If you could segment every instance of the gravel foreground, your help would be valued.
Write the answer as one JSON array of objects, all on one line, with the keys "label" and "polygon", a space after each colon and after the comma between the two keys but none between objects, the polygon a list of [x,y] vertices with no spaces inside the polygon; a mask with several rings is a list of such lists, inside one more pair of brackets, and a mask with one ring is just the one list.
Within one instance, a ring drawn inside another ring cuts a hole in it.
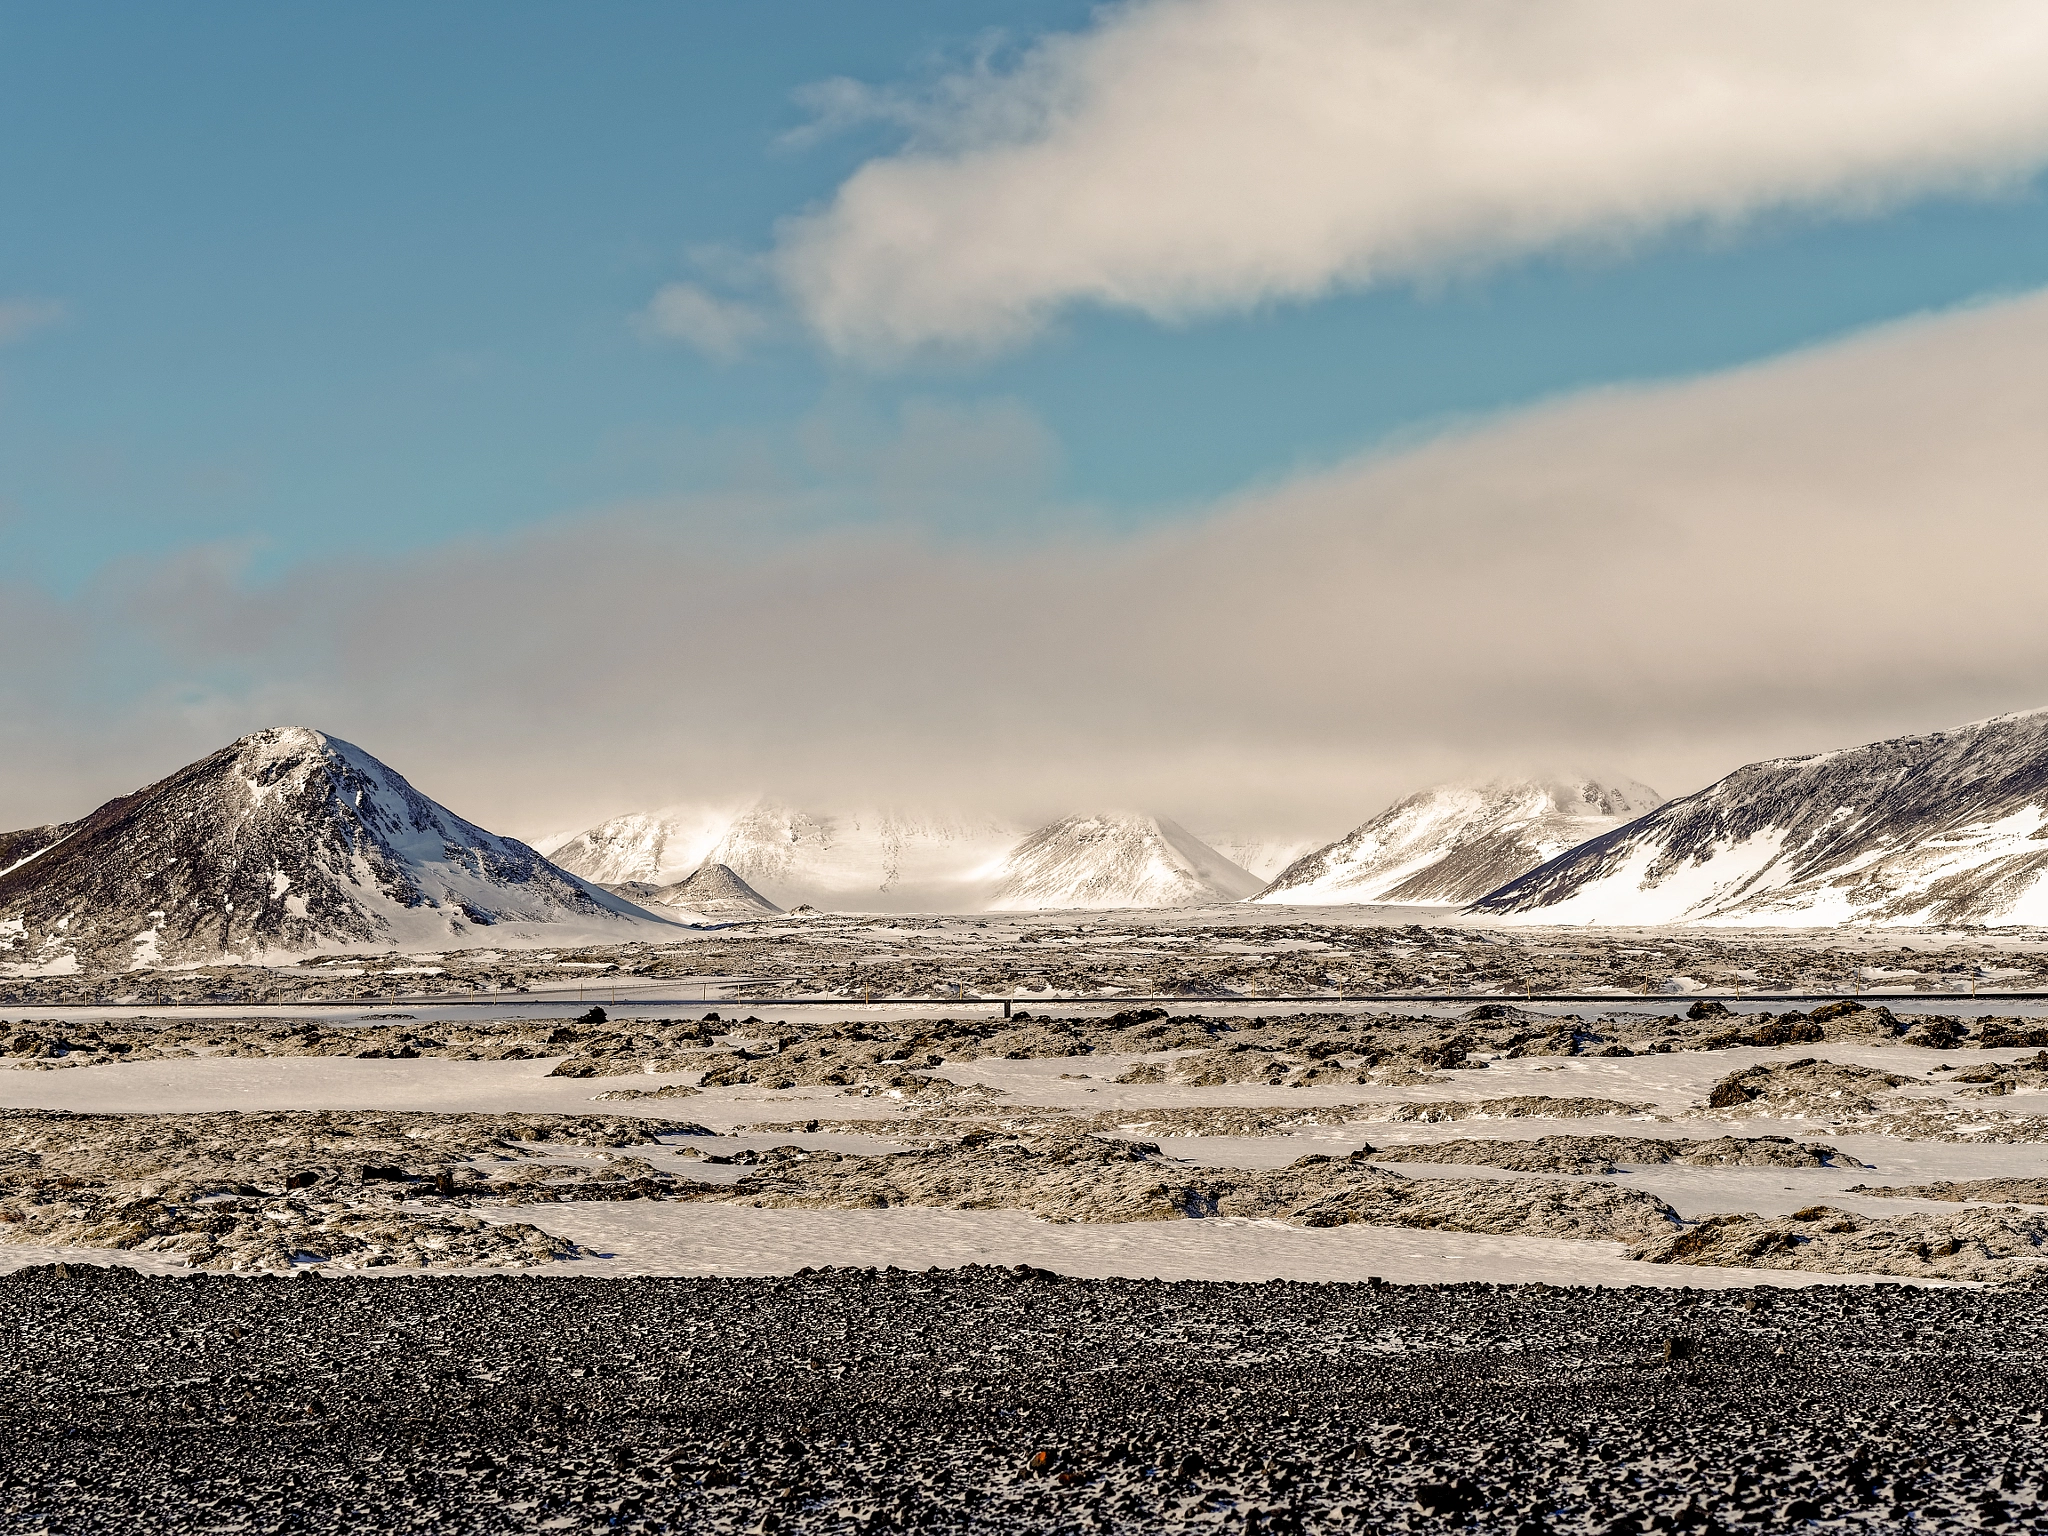
[{"label": "gravel foreground", "polygon": [[10,1531],[1193,1531],[1448,1530],[1525,1532],[2048,1529],[2042,1294],[1877,1287],[1701,1292],[1464,1285],[1219,1284],[1070,1279],[1014,1270],[840,1271],[766,1279],[237,1278],[44,1265],[0,1279],[0,1510]]}]

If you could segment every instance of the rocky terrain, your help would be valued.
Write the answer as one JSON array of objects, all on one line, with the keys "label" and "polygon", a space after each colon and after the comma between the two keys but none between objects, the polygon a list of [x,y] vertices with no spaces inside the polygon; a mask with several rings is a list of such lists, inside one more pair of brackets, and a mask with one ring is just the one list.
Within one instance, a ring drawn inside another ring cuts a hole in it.
[{"label": "rocky terrain", "polygon": [[310,1263],[345,1268],[529,1265],[574,1255],[578,1247],[524,1222],[482,1222],[468,1208],[483,1202],[531,1204],[571,1199],[643,1198],[661,1192],[645,1163],[614,1155],[593,1164],[538,1157],[542,1149],[627,1147],[665,1135],[702,1134],[697,1124],[603,1117],[386,1114],[363,1112],[181,1114],[125,1116],[0,1109],[0,1232],[8,1242],[172,1255],[195,1268],[285,1272]]},{"label": "rocky terrain", "polygon": [[[438,1018],[371,1013],[360,1021],[173,1013],[84,1020],[0,1017],[0,1060],[47,1071],[169,1059],[332,1056],[401,1060],[428,1058],[475,1061],[553,1059],[552,1075],[576,1078],[691,1070],[705,1087],[914,1088],[947,1062],[1144,1056],[1113,1075],[1118,1082],[1250,1088],[1428,1084],[1444,1072],[1536,1058],[1606,1059],[1813,1042],[1905,1046],[1905,1059],[1947,1069],[1974,1095],[2048,1077],[2041,1060],[1951,1062],[1942,1054],[1962,1048],[2006,1048],[2048,1040],[2048,1026],[2020,1016],[1913,1015],[1845,1000],[1811,1010],[1732,1016],[1718,1004],[1700,1003],[1683,1013],[1626,1012],[1591,1018],[1488,1003],[1448,1016],[1391,1011],[1174,1014],[1155,1007],[1084,1013],[914,1016],[726,1018],[713,1009],[682,1017],[609,1016],[601,1005],[576,1016]],[[1711,1094],[1706,1107],[1740,1117],[1813,1105],[1867,1109],[1907,1079],[1872,1067],[1838,1064],[1803,1055],[1732,1072]],[[1587,1113],[1624,1112],[1629,1106],[1604,1101]]]},{"label": "rocky terrain", "polygon": [[478,947],[319,955],[258,966],[229,961],[103,973],[29,974],[0,951],[0,1010],[39,1003],[164,1004],[335,1002],[440,998],[489,1002],[530,996],[572,1001],[818,999],[1003,999],[1034,1009],[1078,997],[1185,998],[1189,1003],[1424,994],[1490,995],[1504,1002],[1553,995],[1600,997],[1807,993],[1853,998],[1883,987],[1892,1006],[1920,1009],[1973,994],[2048,990],[2048,932],[2033,930],[1864,935],[1837,938],[1735,930],[1483,930],[1460,926],[1374,923],[1352,911],[1249,907],[1218,913],[989,916],[950,918],[815,914],[676,930],[660,941],[535,947]]},{"label": "rocky terrain", "polygon": [[751,999],[992,998],[1035,1008],[1078,996],[1170,997],[1202,1000],[1478,993],[1509,1001],[1547,994],[1669,997],[1704,991],[1750,995],[1798,992],[1854,997],[1880,987],[1918,1008],[1942,996],[2048,989],[2048,933],[2039,930],[1860,935],[1837,939],[1744,930],[1511,930],[1367,921],[1374,909],[1318,910],[1253,907],[1217,912],[1009,915],[957,918],[817,914],[674,930],[654,942],[506,947],[476,933],[473,947],[320,955],[257,966],[222,959],[170,968],[30,975],[0,950],[0,1010],[39,1002],[196,1004],[426,998],[509,999],[530,995],[605,1003],[639,997],[744,1002]]},{"label": "rocky terrain", "polygon": [[0,1325],[14,1350],[0,1389],[0,1510],[14,1527],[66,1532],[147,1529],[602,1529],[659,1532],[1478,1530],[1483,1533],[2038,1528],[2048,1520],[2048,1392],[2038,1368],[2048,1329],[2037,1295],[1878,1289],[1609,1291],[1479,1285],[1150,1284],[981,1269],[924,1273],[839,1271],[759,1280],[298,1279],[163,1278],[49,1266],[0,1279]]}]

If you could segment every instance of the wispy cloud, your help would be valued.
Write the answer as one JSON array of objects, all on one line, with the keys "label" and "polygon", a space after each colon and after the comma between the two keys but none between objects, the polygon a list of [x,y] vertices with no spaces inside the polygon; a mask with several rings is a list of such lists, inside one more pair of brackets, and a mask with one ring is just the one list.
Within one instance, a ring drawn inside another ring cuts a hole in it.
[{"label": "wispy cloud", "polygon": [[827,206],[784,225],[774,263],[804,316],[832,348],[881,356],[927,345],[984,348],[1018,341],[1075,302],[1119,306],[1167,320],[1409,277],[1573,243],[1621,241],[1690,221],[1730,221],[1772,208],[1865,210],[1921,193],[2002,186],[2048,161],[2048,10],[2033,0],[1803,0],[1515,0],[1134,0],[1104,9],[1089,29],[1046,39],[1000,69],[982,60],[915,99],[835,80],[812,93],[821,129],[877,119],[902,125],[911,142],[853,173]]},{"label": "wispy cloud", "polygon": [[755,305],[719,296],[698,284],[675,281],[660,288],[640,318],[643,328],[649,335],[686,344],[721,360],[735,357],[768,329],[767,317]]},{"label": "wispy cloud", "polygon": [[69,316],[69,307],[64,301],[42,298],[16,298],[0,300],[0,346],[11,344],[39,331],[63,323]]}]

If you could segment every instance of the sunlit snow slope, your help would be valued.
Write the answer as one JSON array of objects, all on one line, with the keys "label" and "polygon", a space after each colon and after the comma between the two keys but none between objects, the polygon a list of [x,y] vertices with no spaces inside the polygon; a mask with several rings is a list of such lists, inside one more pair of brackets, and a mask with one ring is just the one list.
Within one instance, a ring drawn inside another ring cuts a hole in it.
[{"label": "sunlit snow slope", "polygon": [[1209,905],[1238,900],[1259,891],[1262,882],[1168,819],[1147,814],[1073,815],[1036,831],[1012,850],[997,868],[988,911]]},{"label": "sunlit snow slope", "polygon": [[1999,717],[1951,731],[1742,767],[1710,787],[1582,845],[1483,898],[1472,910],[1489,916],[1547,923],[1652,924],[1686,922],[1800,926],[1846,924],[2048,924],[2048,710]]},{"label": "sunlit snow slope", "polygon": [[[418,793],[400,775],[357,747],[307,728],[280,728],[254,733],[144,789],[110,802],[75,824],[37,832],[44,845],[0,876],[0,967],[49,971],[117,969],[146,964],[253,959],[344,948],[623,941],[674,933],[672,925],[563,871],[527,847],[471,824]],[[13,833],[0,846],[25,847]]]},{"label": "sunlit snow slope", "polygon": [[1571,847],[1643,813],[1661,802],[1655,790],[1629,780],[1607,782],[1580,776],[1437,786],[1406,798],[1336,842],[1294,862],[1256,897],[1260,902],[1311,905],[1361,903],[1424,904],[1471,902]]}]

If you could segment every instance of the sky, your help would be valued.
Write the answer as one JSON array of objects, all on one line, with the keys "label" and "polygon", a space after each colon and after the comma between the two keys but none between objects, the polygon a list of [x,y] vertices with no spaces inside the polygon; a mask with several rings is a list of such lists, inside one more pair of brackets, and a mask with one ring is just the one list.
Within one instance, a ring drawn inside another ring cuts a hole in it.
[{"label": "sky", "polygon": [[1131,805],[1236,835],[1333,837],[1429,781],[1569,766],[1686,792],[1743,763],[2048,704],[2036,575],[2047,552],[2048,14],[2033,3],[1715,0],[1136,0],[1117,6],[1005,3],[52,7],[0,2],[0,824],[67,819],[262,725],[308,723],[360,743],[466,816],[530,836],[645,807],[770,791],[814,805],[941,804],[1028,818]]}]

